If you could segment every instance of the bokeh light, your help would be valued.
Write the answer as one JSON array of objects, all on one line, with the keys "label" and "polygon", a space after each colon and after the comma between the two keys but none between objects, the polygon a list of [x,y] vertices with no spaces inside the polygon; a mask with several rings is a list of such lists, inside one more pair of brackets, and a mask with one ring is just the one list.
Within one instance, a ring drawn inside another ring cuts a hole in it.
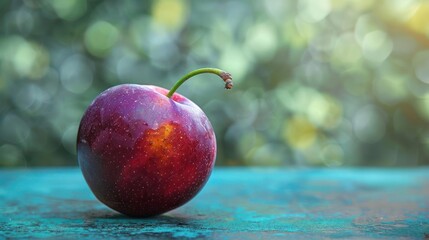
[{"label": "bokeh light", "polygon": [[23,1],[3,1],[0,6],[0,167],[76,165],[75,139],[81,116],[93,99],[106,88],[123,83],[150,84],[170,88],[178,78],[187,72],[200,67],[217,67],[232,72],[236,88],[227,92],[222,92],[222,83],[213,76],[200,76],[180,88],[179,92],[195,102],[205,111],[216,131],[218,146],[217,165],[281,166],[286,165],[337,167],[342,166],[412,166],[429,164],[429,2],[418,0],[323,0],[204,1],[166,0],[117,2],[97,0],[44,1],[27,0]]}]

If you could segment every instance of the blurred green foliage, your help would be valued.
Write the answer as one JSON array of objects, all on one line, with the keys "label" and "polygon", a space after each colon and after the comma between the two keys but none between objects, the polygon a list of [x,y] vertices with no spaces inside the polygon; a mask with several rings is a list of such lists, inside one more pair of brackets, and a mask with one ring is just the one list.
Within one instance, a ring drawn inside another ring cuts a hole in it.
[{"label": "blurred green foliage", "polygon": [[218,142],[217,165],[290,165],[343,166],[369,165],[374,166],[408,166],[429,164],[429,2],[414,0],[316,0],[284,1],[280,0],[250,1],[185,1],[173,0],[145,1],[26,0],[0,2],[0,166],[76,165],[75,141],[79,121],[85,109],[100,92],[111,86],[124,83],[152,84],[170,88],[177,79],[187,72],[200,67],[218,67],[233,73],[236,88],[227,92],[222,90],[223,83],[213,76],[199,76],[182,86],[178,91],[195,102],[206,112],[216,131]]}]

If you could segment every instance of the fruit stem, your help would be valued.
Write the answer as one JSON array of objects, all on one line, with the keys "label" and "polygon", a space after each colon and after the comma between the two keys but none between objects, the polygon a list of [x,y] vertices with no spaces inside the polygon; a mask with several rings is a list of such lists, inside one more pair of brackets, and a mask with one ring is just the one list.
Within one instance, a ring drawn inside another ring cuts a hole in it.
[{"label": "fruit stem", "polygon": [[185,75],[175,83],[175,84],[171,89],[166,96],[169,98],[171,98],[175,92],[185,81],[194,76],[197,75],[204,73],[211,73],[219,76],[225,83],[225,87],[226,89],[230,89],[234,86],[233,85],[231,74],[228,73],[220,69],[214,68],[202,68],[192,71]]}]

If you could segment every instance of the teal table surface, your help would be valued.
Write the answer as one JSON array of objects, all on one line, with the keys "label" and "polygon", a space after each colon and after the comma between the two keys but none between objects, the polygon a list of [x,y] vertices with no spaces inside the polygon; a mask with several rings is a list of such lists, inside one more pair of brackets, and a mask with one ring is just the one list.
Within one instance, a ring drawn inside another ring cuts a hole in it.
[{"label": "teal table surface", "polygon": [[24,169],[18,170],[0,170],[0,239],[7,238],[100,239],[121,238],[166,239],[170,238],[219,239],[286,239],[345,238],[368,239],[429,239],[429,167],[408,169],[280,169],[266,168],[216,168],[204,189],[192,200],[184,206],[158,217],[142,219],[127,217],[111,210],[96,200],[86,184],[78,168]]}]

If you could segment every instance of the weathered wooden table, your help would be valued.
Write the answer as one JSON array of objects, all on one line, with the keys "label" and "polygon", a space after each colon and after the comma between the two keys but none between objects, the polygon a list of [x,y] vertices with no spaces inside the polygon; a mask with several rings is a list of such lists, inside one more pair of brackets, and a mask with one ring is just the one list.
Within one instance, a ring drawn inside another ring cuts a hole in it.
[{"label": "weathered wooden table", "polygon": [[296,239],[333,238],[384,238],[429,239],[429,168],[407,169],[277,169],[245,168],[216,168],[207,185],[197,197],[183,207],[158,217],[146,219],[129,218],[109,209],[97,201],[90,191],[83,179],[80,170],[76,168],[60,169],[0,170],[0,238],[65,238],[72,239],[145,238],[152,239],[163,238],[254,239],[283,239],[289,237]]}]

